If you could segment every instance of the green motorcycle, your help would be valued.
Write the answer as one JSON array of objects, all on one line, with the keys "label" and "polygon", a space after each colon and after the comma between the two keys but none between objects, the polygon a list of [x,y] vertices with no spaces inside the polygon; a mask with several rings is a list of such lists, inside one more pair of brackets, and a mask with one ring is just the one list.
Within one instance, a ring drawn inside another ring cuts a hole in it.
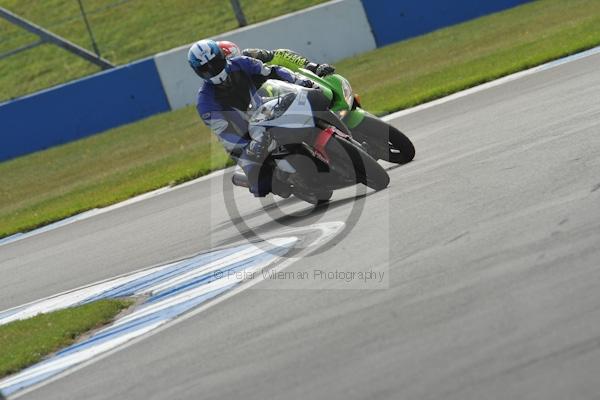
[{"label": "green motorcycle", "polygon": [[330,109],[339,116],[342,121],[349,129],[354,139],[361,144],[374,159],[381,159],[392,163],[403,164],[410,162],[415,157],[415,148],[411,141],[402,132],[361,108],[359,97],[354,94],[348,80],[338,74],[333,74],[321,77],[308,70],[300,68],[297,72],[318,84],[325,95],[331,102]]}]

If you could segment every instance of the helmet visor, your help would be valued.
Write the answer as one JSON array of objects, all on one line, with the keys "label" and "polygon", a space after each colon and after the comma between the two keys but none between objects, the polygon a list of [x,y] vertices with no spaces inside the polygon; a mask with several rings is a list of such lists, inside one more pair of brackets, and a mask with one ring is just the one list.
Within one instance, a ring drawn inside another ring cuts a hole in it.
[{"label": "helmet visor", "polygon": [[196,71],[199,76],[204,79],[207,80],[221,73],[225,69],[226,65],[226,59],[221,56],[217,56],[208,62],[198,67],[196,67]]}]

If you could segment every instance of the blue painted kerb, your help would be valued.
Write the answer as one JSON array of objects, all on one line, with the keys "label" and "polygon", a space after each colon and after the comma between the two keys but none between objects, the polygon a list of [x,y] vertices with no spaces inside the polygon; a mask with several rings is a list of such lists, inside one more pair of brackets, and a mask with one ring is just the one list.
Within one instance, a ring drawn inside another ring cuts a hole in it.
[{"label": "blue painted kerb", "polygon": [[500,11],[532,1],[530,0],[416,0],[362,0],[363,6],[375,37],[377,47],[383,46],[430,32],[438,29],[456,24],[488,14]]},{"label": "blue painted kerb", "polygon": [[133,63],[123,66],[21,98],[0,104],[0,161],[5,160],[82,138],[114,127],[133,122],[170,109],[153,57]]}]

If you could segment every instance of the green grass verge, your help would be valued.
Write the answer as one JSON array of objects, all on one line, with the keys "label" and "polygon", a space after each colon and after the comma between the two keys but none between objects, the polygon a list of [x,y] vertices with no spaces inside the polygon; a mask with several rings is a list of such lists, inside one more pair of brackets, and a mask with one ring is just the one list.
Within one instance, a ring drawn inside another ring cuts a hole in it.
[{"label": "green grass verge", "polygon": [[[415,105],[523,69],[600,44],[600,0],[539,0],[516,8],[451,27],[417,38],[391,45],[337,64],[339,72],[347,76],[368,110],[381,114]],[[226,165],[227,158],[191,107],[155,116],[146,120],[72,143],[0,164],[0,237],[48,223],[84,210],[112,203],[168,184],[193,178]]]},{"label": "green grass verge", "polygon": [[104,206],[150,190],[196,178],[213,170],[222,168],[229,163],[228,157],[211,133],[201,123],[192,107],[173,112],[162,114],[94,136],[6,162],[0,164],[0,237],[25,229],[45,224],[94,207]]},{"label": "green grass verge", "polygon": [[[229,1],[209,0],[85,0],[84,4],[101,54],[114,64],[121,64],[203,38],[237,28],[237,23]],[[97,67],[56,46],[47,44],[0,61],[0,101],[26,94],[100,71]],[[2,6],[88,49],[92,48],[79,8],[78,2],[74,0],[47,0],[34,2],[19,0],[1,0]],[[254,23],[308,7],[326,0],[240,0],[249,23]],[[5,21],[0,18],[0,54],[38,40],[35,36]]]},{"label": "green grass verge", "polygon": [[117,314],[132,304],[130,300],[102,300],[95,302],[46,314],[42,314],[26,320],[16,321],[0,326],[0,378],[17,372],[40,361],[46,356],[73,343],[82,335],[93,329],[98,328],[112,321]]}]

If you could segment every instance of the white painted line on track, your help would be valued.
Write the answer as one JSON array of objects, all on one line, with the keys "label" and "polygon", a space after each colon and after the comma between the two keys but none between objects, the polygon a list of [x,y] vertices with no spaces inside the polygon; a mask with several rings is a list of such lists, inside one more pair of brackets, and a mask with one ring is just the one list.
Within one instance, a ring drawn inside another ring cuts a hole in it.
[{"label": "white painted line on track", "polygon": [[[152,267],[44,299],[19,307],[0,312],[0,325],[27,318],[42,312],[47,312],[106,298],[116,298],[145,295],[144,301],[129,314],[118,319],[112,324],[95,333],[91,337],[64,349],[47,359],[16,374],[0,380],[0,392],[13,398],[18,397],[80,369],[195,315],[268,278],[267,270],[278,272],[289,266],[307,253],[317,249],[338,234],[344,227],[344,222],[327,222],[313,225],[309,227],[282,230],[276,237],[257,243],[235,245],[160,266]],[[283,258],[295,245],[304,232],[318,234],[301,253],[292,258]]]},{"label": "white painted line on track", "polygon": [[[382,117],[384,121],[388,122],[398,118],[431,108],[489,89],[550,69],[572,62],[592,56],[600,53],[600,46],[570,56],[553,61],[488,82],[418,106],[408,109],[396,112]],[[23,233],[19,233],[0,239],[0,246],[11,243],[79,221],[148,199],[166,193],[193,185],[199,182],[221,176],[227,172],[234,170],[236,167],[229,167],[227,169],[216,171],[202,177],[184,183],[179,185],[166,187],[140,195],[104,208],[90,210],[35,230]]]}]

